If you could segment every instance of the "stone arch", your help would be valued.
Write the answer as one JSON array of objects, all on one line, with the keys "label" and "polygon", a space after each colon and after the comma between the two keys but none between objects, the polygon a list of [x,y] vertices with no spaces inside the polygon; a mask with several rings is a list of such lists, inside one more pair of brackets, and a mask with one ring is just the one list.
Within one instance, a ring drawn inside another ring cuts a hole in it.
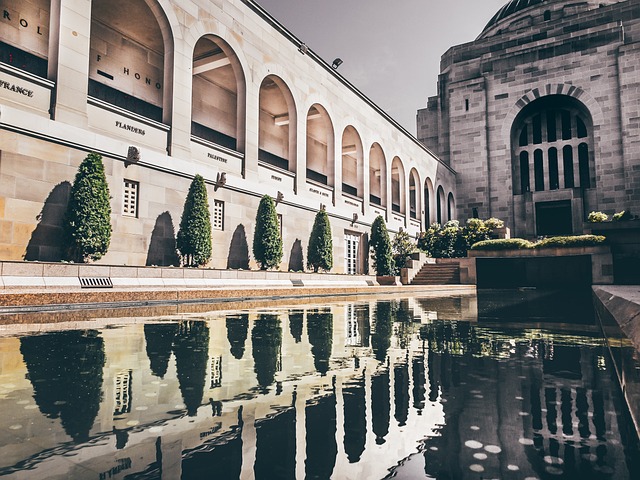
[{"label": "stone arch", "polygon": [[332,121],[325,107],[318,103],[314,103],[307,111],[306,120],[306,159],[307,179],[330,186],[334,184],[334,163],[335,141]]},{"label": "stone arch", "polygon": [[297,113],[295,102],[291,91],[285,81],[277,75],[269,74],[261,81],[259,92],[259,110],[258,159],[279,168],[292,172],[296,172],[296,157]]},{"label": "stone arch", "polygon": [[406,182],[404,166],[402,160],[397,156],[395,156],[392,161],[391,166],[391,191],[392,211],[397,213],[404,214],[406,213]]},{"label": "stone arch", "polygon": [[530,90],[517,100],[511,108],[503,120],[502,127],[502,132],[503,138],[510,138],[511,129],[516,118],[522,110],[522,109],[535,100],[550,95],[565,95],[573,98],[583,104],[592,117],[594,125],[602,124],[604,117],[602,110],[598,102],[587,92],[579,87],[568,84],[547,84],[542,87],[537,87]]},{"label": "stone arch", "polygon": [[437,222],[441,225],[445,223],[445,215],[446,199],[443,187],[440,185],[437,189],[436,204],[437,204],[436,208]]},{"label": "stone arch", "polygon": [[192,135],[237,151],[244,152],[244,134],[246,122],[246,84],[244,71],[234,49],[223,39],[216,35],[209,34],[201,37],[196,43],[193,50],[192,85],[192,116],[191,131]]},{"label": "stone arch", "polygon": [[424,215],[425,231],[434,221],[435,194],[435,192],[432,180],[428,176],[424,183],[424,205],[425,217]]},{"label": "stone arch", "polygon": [[341,150],[342,158],[342,192],[352,195],[361,199],[364,192],[364,155],[361,137],[356,129],[352,125],[348,125],[343,129]]},{"label": "stone arch", "polygon": [[447,202],[447,217],[449,221],[454,220],[456,216],[455,198],[452,192],[451,191],[448,195]]},{"label": "stone arch", "polygon": [[379,143],[375,142],[370,146],[369,163],[369,185],[370,196],[369,200],[370,204],[386,207],[387,203],[386,193],[387,177],[386,158],[383,150]]},{"label": "stone arch", "polygon": [[410,218],[420,221],[421,220],[422,204],[422,195],[420,187],[421,185],[419,173],[415,167],[410,170],[409,177],[409,210]]}]

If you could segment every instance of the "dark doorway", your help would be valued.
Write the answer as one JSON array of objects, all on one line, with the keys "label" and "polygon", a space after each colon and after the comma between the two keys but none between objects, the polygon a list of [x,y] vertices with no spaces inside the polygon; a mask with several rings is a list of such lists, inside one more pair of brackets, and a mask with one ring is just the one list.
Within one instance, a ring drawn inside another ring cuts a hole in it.
[{"label": "dark doorway", "polygon": [[572,220],[571,203],[568,199],[564,201],[544,202],[536,203],[536,230],[538,236],[549,235],[561,235],[572,234]]}]

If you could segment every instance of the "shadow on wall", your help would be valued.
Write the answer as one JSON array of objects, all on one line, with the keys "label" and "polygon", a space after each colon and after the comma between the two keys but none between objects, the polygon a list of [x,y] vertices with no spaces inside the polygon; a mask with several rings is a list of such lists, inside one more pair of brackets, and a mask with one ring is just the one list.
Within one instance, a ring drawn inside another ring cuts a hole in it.
[{"label": "shadow on wall", "polygon": [[249,249],[247,241],[245,228],[243,224],[239,224],[236,228],[233,234],[230,244],[227,267],[229,269],[242,269],[249,270]]},{"label": "shadow on wall", "polygon": [[172,218],[169,212],[165,211],[157,217],[155,225],[151,235],[147,257],[145,266],[180,266],[180,261],[176,249],[175,231]]},{"label": "shadow on wall", "polygon": [[64,216],[67,208],[71,186],[70,182],[64,181],[55,186],[49,194],[40,213],[36,218],[39,222],[32,234],[27,246],[24,256],[24,260],[31,261],[45,261],[58,262],[62,260],[64,253],[64,235],[63,226]]},{"label": "shadow on wall", "polygon": [[288,270],[296,272],[299,271],[304,271],[304,262],[302,245],[300,239],[296,239],[293,244],[290,253]]}]

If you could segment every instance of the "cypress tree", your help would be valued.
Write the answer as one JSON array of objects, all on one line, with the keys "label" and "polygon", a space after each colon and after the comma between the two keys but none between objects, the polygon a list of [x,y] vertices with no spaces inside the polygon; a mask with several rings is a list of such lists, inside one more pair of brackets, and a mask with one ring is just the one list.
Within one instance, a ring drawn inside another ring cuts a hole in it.
[{"label": "cypress tree", "polygon": [[282,239],[280,235],[277,216],[273,199],[268,195],[264,195],[261,199],[256,216],[256,224],[253,241],[253,255],[261,270],[278,267],[282,261],[283,251]]},{"label": "cypress tree", "polygon": [[378,276],[386,276],[394,274],[394,261],[392,252],[391,243],[384,219],[380,214],[374,221],[371,228],[370,247],[372,251],[373,266]]},{"label": "cypress tree", "polygon": [[316,215],[311,234],[309,240],[307,252],[307,267],[312,268],[315,273],[320,269],[327,271],[331,270],[333,263],[333,252],[331,228],[328,216],[325,210],[320,210]]},{"label": "cypress tree", "polygon": [[110,221],[111,210],[110,201],[110,196],[101,155],[91,152],[82,162],[79,167],[72,187],[65,217],[64,227],[68,248],[67,256],[69,260],[81,262],[100,259],[107,251],[110,243],[112,228]]},{"label": "cypress tree", "polygon": [[185,202],[177,238],[176,245],[185,266],[195,267],[206,264],[212,255],[211,223],[206,186],[202,176],[196,175],[191,184]]}]

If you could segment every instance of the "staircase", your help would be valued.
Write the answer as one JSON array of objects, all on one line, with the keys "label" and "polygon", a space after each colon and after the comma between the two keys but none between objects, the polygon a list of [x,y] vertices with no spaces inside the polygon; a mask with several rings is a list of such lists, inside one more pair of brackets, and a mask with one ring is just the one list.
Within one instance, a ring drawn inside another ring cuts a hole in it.
[{"label": "staircase", "polygon": [[415,276],[411,282],[411,285],[443,285],[460,284],[460,267],[456,264],[447,264],[425,263]]}]

